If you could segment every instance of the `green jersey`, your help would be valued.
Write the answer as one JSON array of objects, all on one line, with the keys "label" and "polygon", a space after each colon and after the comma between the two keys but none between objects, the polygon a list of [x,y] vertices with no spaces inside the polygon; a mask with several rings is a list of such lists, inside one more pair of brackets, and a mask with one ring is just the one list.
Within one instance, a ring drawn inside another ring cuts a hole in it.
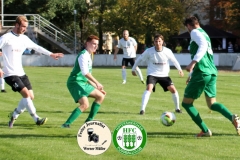
[{"label": "green jersey", "polygon": [[92,71],[92,61],[90,53],[86,50],[83,50],[77,55],[74,66],[67,81],[68,84],[76,82],[85,83],[89,80],[84,76],[88,73],[91,73]]},{"label": "green jersey", "polygon": [[199,28],[191,31],[191,35],[190,50],[191,58],[192,60],[196,60],[197,62],[193,70],[192,76],[196,75],[194,74],[200,75],[198,74],[210,75],[212,74],[217,75],[217,70],[214,63],[213,58],[213,53],[211,45],[211,41],[209,37],[205,31],[201,28]]}]

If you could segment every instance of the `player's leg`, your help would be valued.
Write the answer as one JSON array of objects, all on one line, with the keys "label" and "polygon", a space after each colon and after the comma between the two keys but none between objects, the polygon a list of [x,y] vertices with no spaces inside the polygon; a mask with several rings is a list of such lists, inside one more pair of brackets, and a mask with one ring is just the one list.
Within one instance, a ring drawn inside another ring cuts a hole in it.
[{"label": "player's leg", "polygon": [[158,80],[158,82],[162,87],[165,92],[170,91],[172,95],[172,99],[174,103],[175,107],[176,114],[177,113],[182,113],[181,109],[180,111],[179,102],[179,96],[178,92],[173,83],[170,77],[159,77]]},{"label": "player's leg", "polygon": [[231,113],[225,105],[221,103],[217,103],[216,100],[216,85],[217,77],[213,75],[211,79],[207,85],[206,86],[204,91],[205,93],[205,98],[208,106],[211,110],[216,111],[220,113],[230,121],[231,121],[234,126],[236,130],[238,135],[240,135],[240,121],[238,115],[234,114]]},{"label": "player's leg", "polygon": [[127,63],[128,63],[126,58],[123,58],[122,61],[122,77],[123,81],[122,84],[125,84],[126,82],[127,75],[126,70]]},{"label": "player's leg", "polygon": [[31,84],[29,80],[27,75],[23,75],[25,76],[20,77],[25,87],[20,91],[20,93],[23,97],[23,101],[26,107],[26,108],[33,119],[37,125],[42,125],[46,123],[48,119],[46,117],[44,118],[39,117],[37,113],[36,109],[33,102],[34,96]]},{"label": "player's leg", "polygon": [[74,109],[69,117],[66,121],[61,127],[64,128],[69,128],[70,126],[81,114],[83,112],[89,107],[89,102],[87,97],[88,97],[93,90],[95,90],[95,88],[91,85],[87,83],[83,82],[81,84],[81,82],[79,83],[71,84],[67,84],[68,89],[75,102],[80,104],[79,106]]},{"label": "player's leg", "polygon": [[29,113],[32,117],[37,125],[41,125],[45,123],[47,120],[47,118],[41,118],[37,115],[36,110],[36,108],[35,108],[31,98],[33,93],[30,90],[29,92],[29,88],[31,90],[32,88],[27,76],[17,77],[19,76],[11,76],[5,78],[7,84],[11,86],[13,91],[18,92],[22,95],[22,98],[19,103],[18,107],[10,114],[10,119],[9,124],[11,124],[10,128],[11,126],[12,128],[13,123],[24,110],[27,109]]},{"label": "player's leg", "polygon": [[[139,67],[137,65],[136,69],[136,73],[140,79],[143,84],[145,84],[142,74],[142,73]],[[132,67],[133,67],[133,66],[135,62],[135,58],[131,58],[133,59],[130,59],[130,63]]]},{"label": "player's leg", "polygon": [[99,109],[105,97],[105,95],[97,89],[96,89],[94,90],[93,90],[89,96],[90,97],[96,98],[95,99],[95,100],[92,104],[90,112],[88,117],[85,122],[87,122],[93,120]]},{"label": "player's leg", "polygon": [[81,114],[82,113],[89,107],[89,102],[87,97],[85,96],[84,96],[80,98],[78,102],[79,102],[80,106],[76,107],[72,112],[68,119],[67,120],[62,126],[62,128],[69,128],[70,126]]},{"label": "player's leg", "polygon": [[190,82],[188,83],[186,89],[185,87],[184,97],[182,103],[182,105],[195,123],[197,125],[198,125],[201,130],[201,132],[195,136],[198,136],[196,137],[211,136],[212,134],[210,130],[209,130],[207,126],[202,119],[198,111],[193,104],[194,100],[195,99],[199,98],[205,87],[206,83],[210,80],[210,76],[207,76],[205,77],[201,75],[193,77],[192,77]]},{"label": "player's leg", "polygon": [[141,115],[145,114],[145,110],[151,94],[154,86],[155,86],[157,80],[156,78],[152,76],[148,76],[147,79],[147,84],[146,89],[143,94],[142,97],[142,102],[140,111],[140,115]]},{"label": "player's leg", "polygon": [[8,124],[10,128],[12,128],[15,121],[19,116],[19,115],[25,111],[26,109],[25,105],[24,107],[23,99],[21,99],[17,107],[14,111],[10,113],[8,117],[9,117],[9,123]]},{"label": "player's leg", "polygon": [[179,96],[178,92],[174,85],[171,85],[166,88],[171,92],[172,96],[172,99],[174,103],[175,107],[175,112],[178,113],[182,113],[181,108],[180,110]]},{"label": "player's leg", "polygon": [[6,93],[5,86],[5,81],[3,77],[0,77],[0,81],[1,91],[2,93]]}]

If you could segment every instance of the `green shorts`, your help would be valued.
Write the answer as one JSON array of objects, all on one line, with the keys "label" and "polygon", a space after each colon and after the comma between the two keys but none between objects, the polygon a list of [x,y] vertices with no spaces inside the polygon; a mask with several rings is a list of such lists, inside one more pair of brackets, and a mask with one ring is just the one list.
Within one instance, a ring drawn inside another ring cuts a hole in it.
[{"label": "green shorts", "polygon": [[70,82],[72,83],[67,83],[67,87],[75,102],[78,103],[79,99],[81,99],[83,97],[88,97],[90,94],[95,88],[91,85],[89,83],[83,82]]},{"label": "green shorts", "polygon": [[204,91],[205,95],[211,98],[216,97],[216,86],[217,76],[215,75],[205,75],[199,74],[201,75],[193,76],[187,85],[187,87],[185,89],[184,97],[187,98],[191,98],[196,99],[200,97],[203,91]]}]

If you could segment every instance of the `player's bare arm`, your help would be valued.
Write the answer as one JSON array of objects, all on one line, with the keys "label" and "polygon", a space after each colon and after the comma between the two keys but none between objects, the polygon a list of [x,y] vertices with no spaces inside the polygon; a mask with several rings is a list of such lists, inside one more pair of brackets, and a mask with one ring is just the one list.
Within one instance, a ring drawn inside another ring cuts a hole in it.
[{"label": "player's bare arm", "polygon": [[192,72],[192,71],[194,67],[197,62],[198,61],[194,61],[194,59],[186,68],[186,69],[188,72]]},{"label": "player's bare arm", "polygon": [[50,54],[50,56],[51,57],[56,60],[58,60],[60,58],[64,57],[64,54],[62,53],[54,53]]},{"label": "player's bare arm", "polygon": [[[90,80],[88,80],[88,83],[95,87],[97,90],[97,87],[95,83]],[[98,90],[101,92],[105,95],[106,95],[106,90],[105,92],[102,88],[102,90]]]},{"label": "player's bare arm", "polygon": [[184,75],[184,74],[182,70],[179,70],[179,74],[182,78]]},{"label": "player's bare arm", "polygon": [[119,50],[119,48],[117,47],[115,47],[114,58],[115,61],[117,58],[117,54]]},{"label": "player's bare arm", "polygon": [[2,78],[4,74],[5,73],[1,70],[3,69],[0,69],[0,77]]},{"label": "player's bare arm", "polygon": [[103,85],[98,82],[90,73],[88,73],[84,76],[87,78],[88,78],[88,80],[89,80],[93,83],[95,84],[93,86],[99,90],[103,90]]},{"label": "player's bare arm", "polygon": [[134,76],[138,76],[137,75],[135,71],[132,71],[132,75]]}]

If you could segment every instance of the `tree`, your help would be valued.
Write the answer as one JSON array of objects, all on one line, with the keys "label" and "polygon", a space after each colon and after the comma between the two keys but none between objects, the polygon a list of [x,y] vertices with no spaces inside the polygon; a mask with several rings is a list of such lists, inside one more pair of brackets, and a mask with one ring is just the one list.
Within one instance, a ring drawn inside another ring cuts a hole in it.
[{"label": "tree", "polygon": [[118,0],[117,5],[112,8],[111,12],[106,12],[103,16],[104,20],[103,25],[103,29],[110,31],[115,32],[119,35],[121,35],[124,29],[128,29],[131,35],[135,37],[138,41],[144,43],[145,35],[148,31],[152,35],[157,32],[163,34],[166,38],[170,35],[174,33],[179,31],[179,28],[182,23],[183,11],[181,4],[176,0],[151,0],[153,1],[145,0]]},{"label": "tree", "polygon": [[98,35],[100,39],[99,40],[99,52],[102,53],[103,53],[103,48],[102,50],[103,42],[103,35],[104,31],[107,32],[111,30],[105,30],[103,25],[109,25],[104,22],[107,21],[109,17],[105,16],[107,13],[112,11],[112,9],[116,4],[117,0],[94,0],[92,4],[92,10],[91,17],[96,20],[95,22],[97,30],[98,30]]},{"label": "tree", "polygon": [[[228,23],[232,24],[231,25],[232,30],[233,29],[237,29],[240,30],[240,1],[238,0],[231,0],[232,4],[229,8],[228,13],[228,20],[227,18]],[[240,33],[239,34],[240,36]]]}]

